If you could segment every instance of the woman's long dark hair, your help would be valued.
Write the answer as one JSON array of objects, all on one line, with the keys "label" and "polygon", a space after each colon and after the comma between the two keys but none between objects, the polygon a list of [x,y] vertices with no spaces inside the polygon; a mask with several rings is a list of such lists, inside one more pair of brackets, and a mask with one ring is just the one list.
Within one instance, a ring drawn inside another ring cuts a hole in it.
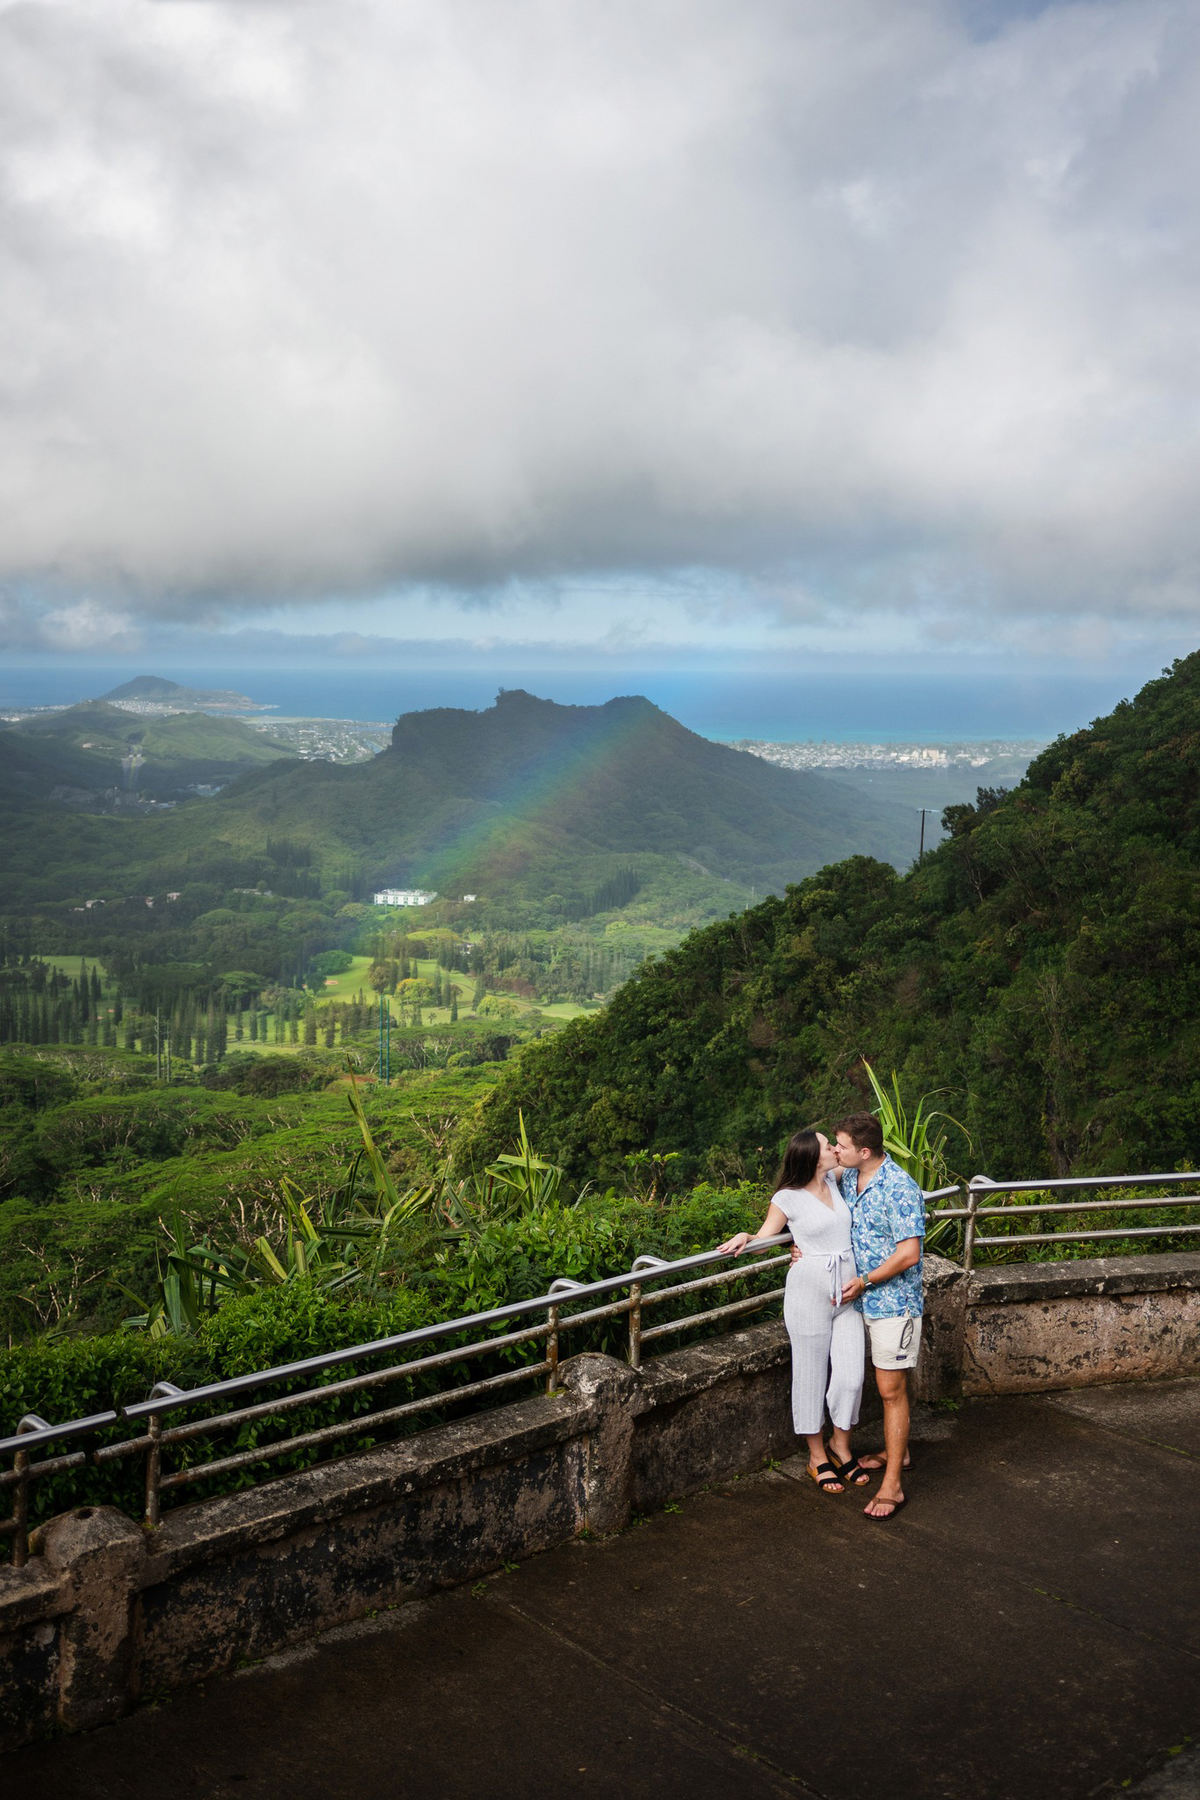
[{"label": "woman's long dark hair", "polygon": [[816,1172],[821,1154],[821,1143],[814,1129],[804,1129],[795,1133],[788,1142],[775,1184],[776,1191],[786,1188],[801,1188],[807,1186]]}]

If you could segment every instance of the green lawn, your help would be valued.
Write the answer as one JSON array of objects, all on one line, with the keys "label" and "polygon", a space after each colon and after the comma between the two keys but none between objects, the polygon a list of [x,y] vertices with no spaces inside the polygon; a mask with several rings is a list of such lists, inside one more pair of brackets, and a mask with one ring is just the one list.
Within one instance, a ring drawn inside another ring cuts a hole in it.
[{"label": "green lawn", "polygon": [[[340,975],[328,977],[318,995],[319,1002],[353,1002],[361,988],[370,1001],[374,999],[367,980],[371,957],[355,956],[351,969]],[[549,1017],[566,1020],[599,1010],[599,1003],[580,1005],[565,1002],[541,1007],[536,1001],[500,989],[495,991],[496,997],[514,1000],[522,1012],[539,1011]],[[469,1011],[475,983],[472,976],[459,974],[452,977],[457,993],[460,1016]],[[450,1007],[422,1006],[422,1015],[426,1024],[449,1023]],[[410,959],[410,968],[417,977],[432,981],[437,963],[432,959]],[[390,1000],[391,1009],[396,1017],[397,1003],[394,995]],[[442,979],[444,984],[448,977],[443,969]]]},{"label": "green lawn", "polygon": [[[351,968],[339,976],[328,977],[315,995],[318,1006],[333,1002],[349,1003],[355,1001],[360,990],[374,1009],[376,998],[367,981],[372,958],[364,955],[354,957]],[[285,1025],[283,1042],[275,1043],[275,1014],[267,1013],[265,1023],[259,1017],[263,1035],[252,1041],[249,1036],[249,1018],[243,1015],[244,1037],[236,1039],[231,1015],[229,1045],[231,1051],[267,1055],[287,1055],[305,1051],[302,1024],[297,1044],[290,1042],[290,1029]],[[565,1021],[601,1010],[598,1002],[581,1005],[565,1002],[539,1007],[537,1002],[502,989],[495,991],[495,998],[511,1000],[519,1010],[512,1016],[517,1019],[535,1012],[555,1021]],[[79,979],[81,967],[100,969],[105,1002],[113,999],[116,989],[96,959],[78,955],[52,955],[41,959],[73,980]],[[476,978],[461,974],[452,977],[457,993],[460,1019],[474,1018],[470,1007]],[[450,1024],[450,1007],[422,1006],[422,1019],[430,1027]],[[431,982],[437,965],[434,959],[411,960],[411,973]],[[399,1006],[395,995],[388,998],[394,1024],[399,1024]],[[442,970],[443,985],[449,979]]]},{"label": "green lawn", "polygon": [[40,956],[40,960],[56,971],[67,975],[71,980],[79,979],[82,967],[86,967],[89,975],[93,969],[99,968],[103,987],[107,991],[110,985],[104,966],[96,958],[78,955]]},{"label": "green lawn", "polygon": [[351,969],[341,975],[327,977],[318,998],[325,1001],[351,1002],[355,999],[360,988],[370,997],[368,974],[372,958],[365,956],[354,956]]}]

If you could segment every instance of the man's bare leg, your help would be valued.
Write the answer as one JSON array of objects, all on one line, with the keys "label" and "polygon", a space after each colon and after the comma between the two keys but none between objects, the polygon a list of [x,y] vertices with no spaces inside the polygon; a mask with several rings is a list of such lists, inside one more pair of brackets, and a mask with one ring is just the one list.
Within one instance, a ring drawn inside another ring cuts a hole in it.
[{"label": "man's bare leg", "polygon": [[[867,1470],[874,1471],[886,1468],[887,1460],[886,1448],[876,1452],[865,1452],[859,1458],[860,1466]],[[904,1469],[911,1467],[911,1456],[906,1449],[903,1464]]]},{"label": "man's bare leg", "polygon": [[902,1474],[909,1436],[910,1416],[906,1370],[875,1369],[876,1381],[883,1404],[886,1463],[884,1475],[877,1493],[864,1509],[867,1515],[884,1518],[889,1517],[894,1505],[903,1500]]}]

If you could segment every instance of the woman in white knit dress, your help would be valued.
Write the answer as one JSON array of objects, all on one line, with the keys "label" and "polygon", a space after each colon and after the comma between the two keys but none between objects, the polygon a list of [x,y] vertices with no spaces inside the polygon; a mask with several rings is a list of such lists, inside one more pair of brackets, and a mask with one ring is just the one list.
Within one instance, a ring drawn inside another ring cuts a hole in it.
[{"label": "woman in white knit dress", "polygon": [[[789,1270],[785,1287],[784,1316],[792,1347],[792,1406],[795,1431],[807,1440],[809,1451],[808,1475],[828,1494],[841,1493],[846,1483],[863,1486],[870,1478],[852,1456],[848,1433],[858,1419],[864,1377],[865,1339],[862,1317],[841,1294],[856,1273],[851,1244],[851,1215],[833,1176],[838,1157],[823,1133],[805,1129],[790,1139],[770,1206],[755,1238],[745,1232],[737,1233],[718,1248],[739,1255],[749,1243],[789,1230],[804,1254]],[[828,1459],[823,1435],[826,1405],[833,1425]]]}]

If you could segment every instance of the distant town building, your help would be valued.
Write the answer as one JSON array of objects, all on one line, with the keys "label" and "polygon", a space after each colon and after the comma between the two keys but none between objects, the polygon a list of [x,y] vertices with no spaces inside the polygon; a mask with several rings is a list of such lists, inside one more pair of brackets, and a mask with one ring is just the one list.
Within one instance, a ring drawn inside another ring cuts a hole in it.
[{"label": "distant town building", "polygon": [[470,894],[464,894],[462,897],[463,902],[475,902],[477,898],[476,894],[472,893]]},{"label": "distant town building", "polygon": [[998,758],[1019,757],[1030,760],[1046,745],[1040,740],[993,740],[943,744],[789,741],[777,742],[743,739],[732,742],[729,747],[794,770],[831,768],[922,769],[978,768]]},{"label": "distant town building", "polygon": [[436,892],[412,889],[388,888],[374,893],[374,904],[378,905],[400,907],[414,907],[425,906],[437,898]]}]

